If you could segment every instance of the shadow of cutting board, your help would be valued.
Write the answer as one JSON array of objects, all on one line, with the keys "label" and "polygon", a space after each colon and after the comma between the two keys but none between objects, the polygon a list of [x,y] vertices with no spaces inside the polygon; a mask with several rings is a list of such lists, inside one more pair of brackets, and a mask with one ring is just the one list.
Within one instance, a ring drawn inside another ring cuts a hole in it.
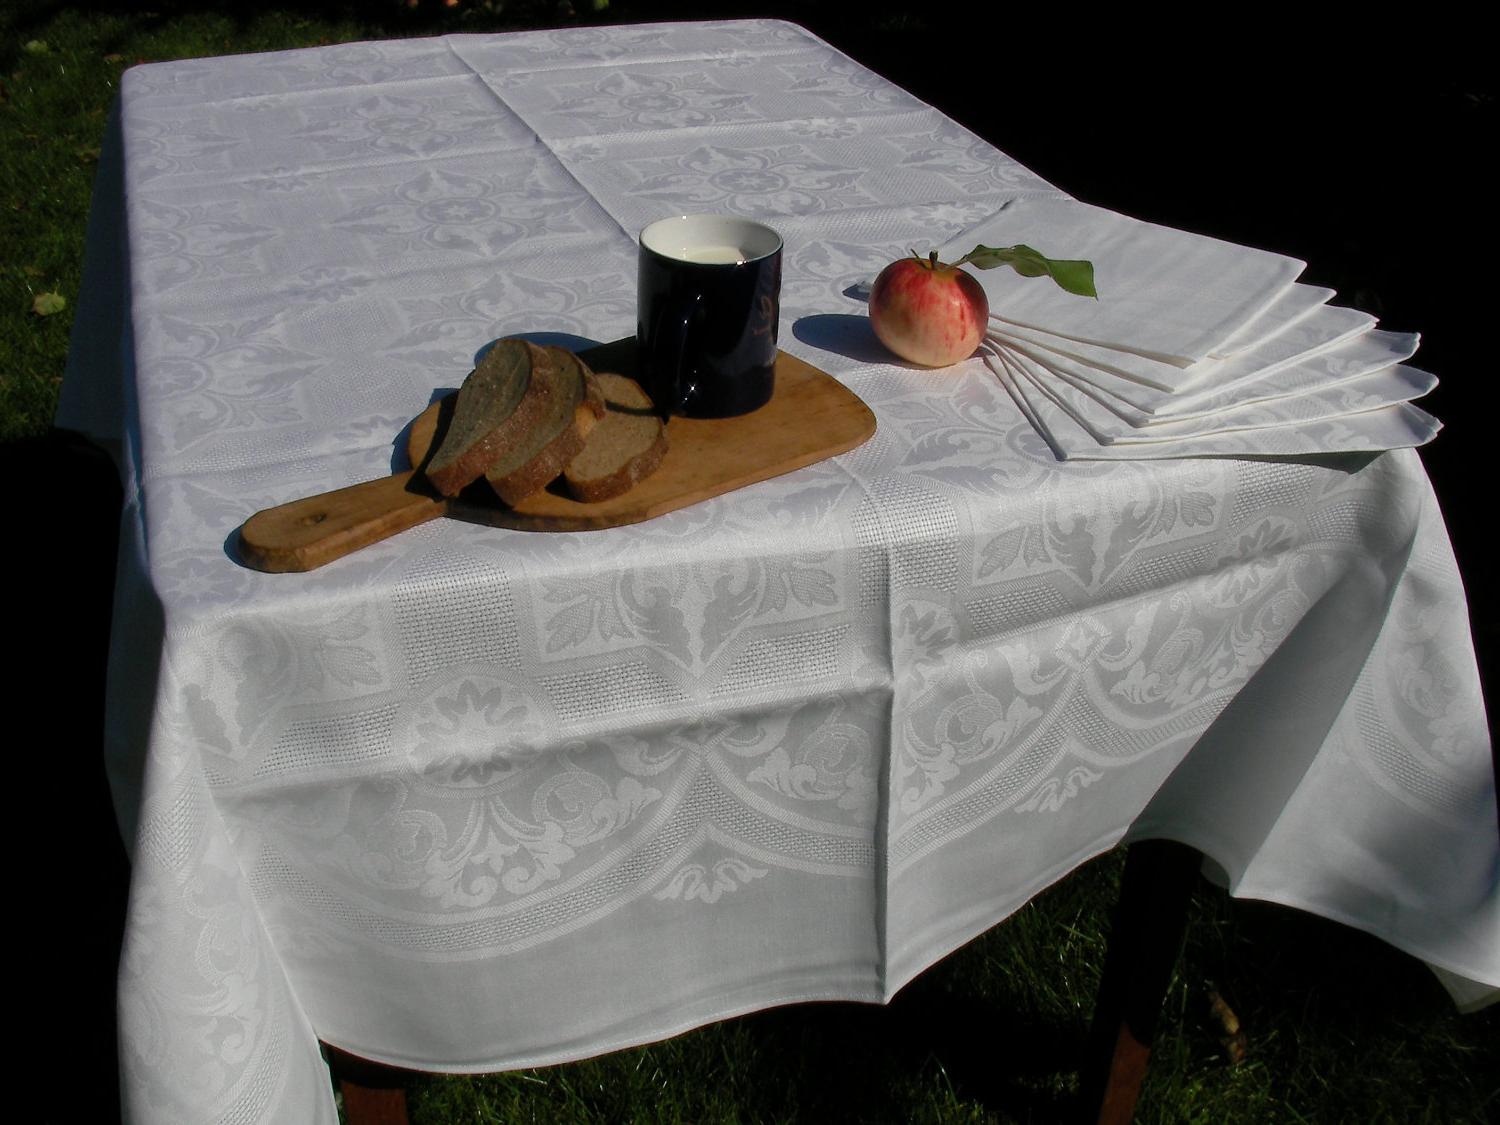
[{"label": "shadow of cutting board", "polygon": [[[620,496],[593,504],[573,500],[556,483],[511,507],[505,506],[482,479],[451,500],[432,493],[418,468],[258,512],[240,528],[239,554],[245,565],[270,572],[307,571],[439,515],[524,531],[574,531],[602,529],[640,522],[815,463],[857,447],[875,433],[875,416],[860,398],[824,372],[785,352],[778,352],[773,399],[756,412],[729,419],[671,418],[667,427],[669,450],[657,471]],[[421,466],[440,438],[453,395],[430,406],[412,422],[406,445],[411,464]],[[593,370],[636,376],[636,342],[631,337],[578,353]]]}]

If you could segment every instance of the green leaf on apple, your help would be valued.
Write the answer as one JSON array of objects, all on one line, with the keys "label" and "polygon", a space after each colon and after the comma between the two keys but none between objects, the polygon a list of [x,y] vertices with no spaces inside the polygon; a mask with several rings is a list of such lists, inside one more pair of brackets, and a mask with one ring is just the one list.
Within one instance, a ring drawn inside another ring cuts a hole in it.
[{"label": "green leaf on apple", "polygon": [[954,264],[959,266],[968,264],[980,269],[988,269],[1009,265],[1024,277],[1050,276],[1065,291],[1076,295],[1097,298],[1092,262],[1085,260],[1055,260],[1047,258],[1029,246],[1019,244],[1008,248],[996,248],[979,245]]}]

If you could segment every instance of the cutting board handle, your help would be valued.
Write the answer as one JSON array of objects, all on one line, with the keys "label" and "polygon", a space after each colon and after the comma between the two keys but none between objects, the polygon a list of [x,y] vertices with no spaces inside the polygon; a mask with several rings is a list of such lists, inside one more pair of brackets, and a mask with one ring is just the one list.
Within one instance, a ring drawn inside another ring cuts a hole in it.
[{"label": "cutting board handle", "polygon": [[259,511],[242,525],[239,536],[240,560],[254,569],[273,573],[310,571],[361,548],[447,513],[449,501],[431,491],[414,469]]}]

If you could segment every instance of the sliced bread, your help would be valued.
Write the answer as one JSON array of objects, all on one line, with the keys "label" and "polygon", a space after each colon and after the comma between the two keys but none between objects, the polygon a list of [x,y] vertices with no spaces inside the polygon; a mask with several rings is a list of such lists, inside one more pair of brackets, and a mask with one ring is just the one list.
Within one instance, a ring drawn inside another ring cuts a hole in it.
[{"label": "sliced bread", "polygon": [[650,398],[635,381],[617,374],[602,373],[595,376],[606,403],[606,412],[589,435],[582,452],[567,465],[563,475],[569,491],[577,500],[596,503],[622,494],[656,470],[667,451],[667,434]]},{"label": "sliced bread", "polygon": [[511,444],[485,472],[486,479],[502,501],[512,506],[553,481],[584,448],[586,439],[605,411],[605,401],[592,372],[576,355],[559,347],[545,347],[554,362],[550,367],[534,373],[533,378],[548,378],[554,383],[546,411],[537,424]]},{"label": "sliced bread", "polygon": [[510,447],[533,429],[550,408],[556,381],[547,374],[556,364],[555,358],[542,348],[517,338],[497,341],[460,387],[447,430],[424,470],[433,487],[446,496],[453,496],[481,475]]}]

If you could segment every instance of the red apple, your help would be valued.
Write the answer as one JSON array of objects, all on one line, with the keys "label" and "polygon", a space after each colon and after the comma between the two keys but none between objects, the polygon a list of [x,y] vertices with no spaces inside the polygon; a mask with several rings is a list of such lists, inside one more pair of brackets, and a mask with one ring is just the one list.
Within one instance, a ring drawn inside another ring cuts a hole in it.
[{"label": "red apple", "polygon": [[939,262],[935,251],[925,259],[915,256],[898,260],[885,267],[875,280],[869,302],[869,313],[874,333],[886,347],[908,361],[928,367],[946,367],[972,355],[983,337],[988,321],[988,302],[984,290],[973,276],[957,266]]}]

